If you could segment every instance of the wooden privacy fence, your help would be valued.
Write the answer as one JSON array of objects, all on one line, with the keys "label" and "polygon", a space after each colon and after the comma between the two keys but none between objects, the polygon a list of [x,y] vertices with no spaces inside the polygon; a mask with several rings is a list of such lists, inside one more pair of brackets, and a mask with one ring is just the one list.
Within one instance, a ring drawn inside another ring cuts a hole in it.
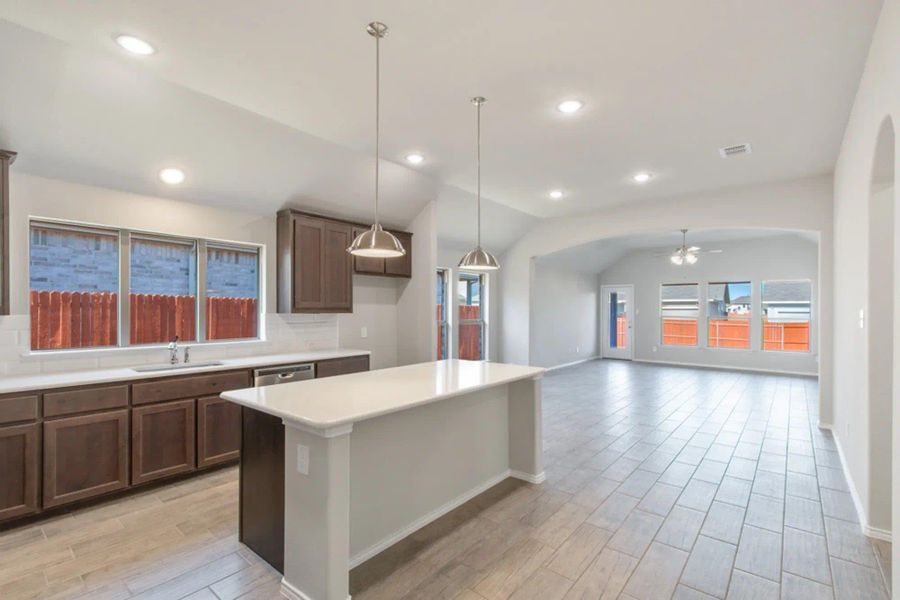
[{"label": "wooden privacy fence", "polygon": [[617,331],[616,336],[616,348],[627,348],[627,319],[626,315],[618,315],[616,326]]},{"label": "wooden privacy fence", "polygon": [[458,355],[460,359],[471,360],[481,360],[485,357],[482,356],[482,332],[483,324],[480,322],[464,322],[467,321],[479,321],[481,318],[481,307],[477,305],[464,305],[460,304],[458,308],[460,321],[459,326]]},{"label": "wooden privacy fence", "polygon": [[64,292],[30,291],[31,345],[32,350],[108,346],[117,345],[117,294],[108,292]]},{"label": "wooden privacy fence", "polygon": [[[764,320],[763,325],[763,350],[810,351],[809,322],[769,322]],[[750,348],[750,319],[720,320],[716,319],[708,321],[708,347]],[[697,345],[697,321],[690,319],[663,319],[663,345]]]},{"label": "wooden privacy fence", "polygon": [[[64,292],[32,291],[30,297],[31,331],[31,346],[33,350],[113,346],[117,345],[117,294],[110,292]],[[177,335],[180,340],[192,341],[196,340],[196,296],[130,294],[129,298],[130,316],[130,343],[137,344],[167,342]],[[210,340],[232,339],[258,337],[257,302],[256,298],[207,298],[206,338]]]}]

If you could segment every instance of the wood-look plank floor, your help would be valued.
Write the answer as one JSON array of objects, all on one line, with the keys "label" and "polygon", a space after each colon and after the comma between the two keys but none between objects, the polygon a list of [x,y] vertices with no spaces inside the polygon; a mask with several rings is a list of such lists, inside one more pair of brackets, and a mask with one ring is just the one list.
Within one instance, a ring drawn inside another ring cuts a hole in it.
[{"label": "wood-look plank floor", "polygon": [[[817,428],[817,384],[810,379],[651,366],[615,361],[596,361],[547,375],[544,386],[545,457],[548,481],[538,486],[507,480],[351,572],[351,589],[355,600],[439,599],[484,600],[516,599],[567,600],[686,598],[888,599],[890,544],[873,543],[862,535],[832,437]],[[237,541],[237,472],[228,469],[0,534],[0,598],[218,600],[279,598],[279,575]]]}]

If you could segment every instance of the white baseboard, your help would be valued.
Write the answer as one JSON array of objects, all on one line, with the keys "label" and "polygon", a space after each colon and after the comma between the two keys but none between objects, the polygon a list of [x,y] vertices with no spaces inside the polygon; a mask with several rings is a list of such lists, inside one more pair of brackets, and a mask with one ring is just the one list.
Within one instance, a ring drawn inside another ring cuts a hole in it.
[{"label": "white baseboard", "polygon": [[[281,595],[291,600],[314,600],[283,578],[281,582]],[[351,596],[348,593],[347,600],[351,600]]]},{"label": "white baseboard", "polygon": [[480,494],[508,478],[513,477],[534,483],[539,483],[545,480],[544,472],[534,475],[508,469],[467,491],[397,531],[389,535],[375,544],[358,553],[350,558],[350,569],[354,568],[388,548],[414,532],[451,511]]},{"label": "white baseboard", "polygon": [[733,371],[759,373],[781,375],[818,378],[818,374],[814,373],[771,369],[716,365],[671,361],[648,359],[633,359],[633,362],[693,368],[702,369]]},{"label": "white baseboard", "polygon": [[546,476],[544,471],[536,475],[514,470],[509,470],[509,476],[518,479],[534,484],[541,484],[546,480]]},{"label": "white baseboard", "polygon": [[836,446],[844,476],[847,482],[850,493],[857,515],[862,533],[867,536],[889,541],[891,537],[891,533],[884,530],[872,527],[868,523],[867,514],[849,469],[846,457],[841,444],[840,438],[832,424],[819,423],[819,427],[831,431]]},{"label": "white baseboard", "polygon": [[592,356],[586,358],[566,363],[561,364],[546,368],[547,371],[553,371],[573,366],[587,362],[595,360],[601,357],[597,356]]}]

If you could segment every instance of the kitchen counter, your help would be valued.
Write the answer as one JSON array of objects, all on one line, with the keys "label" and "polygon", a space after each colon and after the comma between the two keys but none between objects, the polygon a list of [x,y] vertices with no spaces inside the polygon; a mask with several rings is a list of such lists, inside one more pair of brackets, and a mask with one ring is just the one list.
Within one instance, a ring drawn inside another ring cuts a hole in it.
[{"label": "kitchen counter", "polygon": [[[369,355],[370,351],[347,349],[328,350],[275,354],[265,354],[248,357],[220,359],[221,365],[169,370],[137,372],[131,367],[125,367],[56,373],[44,373],[25,376],[5,377],[0,380],[0,395],[30,391],[87,385],[160,378],[276,365],[292,363],[312,362],[354,356]],[[206,362],[205,358],[196,362]]]},{"label": "kitchen counter", "polygon": [[323,431],[495,386],[540,376],[545,369],[535,367],[453,359],[357,373],[340,377],[305,381],[280,385],[231,391],[221,394],[222,398],[283,419],[287,423]]}]

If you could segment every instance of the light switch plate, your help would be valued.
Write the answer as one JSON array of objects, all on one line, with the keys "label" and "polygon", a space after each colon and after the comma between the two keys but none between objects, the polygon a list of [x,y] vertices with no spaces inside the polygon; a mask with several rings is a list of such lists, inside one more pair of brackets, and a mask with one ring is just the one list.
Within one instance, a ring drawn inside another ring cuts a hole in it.
[{"label": "light switch plate", "polygon": [[367,331],[367,327],[363,326],[362,328],[361,326],[361,332],[360,334],[361,338],[367,338],[368,334]]},{"label": "light switch plate", "polygon": [[296,467],[298,473],[305,475],[309,475],[309,447],[298,443],[297,448],[297,463]]}]

